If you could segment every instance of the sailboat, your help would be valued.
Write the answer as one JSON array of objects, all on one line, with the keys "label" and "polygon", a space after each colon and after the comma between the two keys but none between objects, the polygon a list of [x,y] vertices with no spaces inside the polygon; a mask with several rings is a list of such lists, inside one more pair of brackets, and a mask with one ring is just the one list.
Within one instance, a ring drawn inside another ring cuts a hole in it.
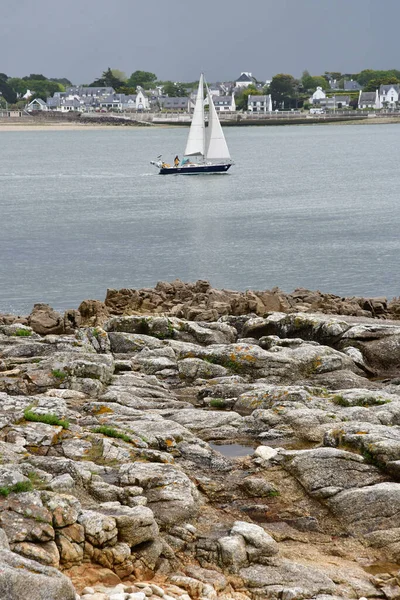
[{"label": "sailboat", "polygon": [[[208,87],[204,80],[203,74],[201,73],[194,111],[183,159],[173,166],[167,164],[161,160],[161,156],[151,163],[160,169],[159,174],[187,174],[220,173],[227,172],[233,163],[227,145],[223,131]],[[205,127],[204,108],[204,83],[209,106],[208,127]]]}]

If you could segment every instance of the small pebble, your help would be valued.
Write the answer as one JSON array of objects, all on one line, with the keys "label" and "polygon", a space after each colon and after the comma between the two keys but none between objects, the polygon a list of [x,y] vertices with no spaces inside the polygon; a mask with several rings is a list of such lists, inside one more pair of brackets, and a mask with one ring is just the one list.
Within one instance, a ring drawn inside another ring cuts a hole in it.
[{"label": "small pebble", "polygon": [[129,593],[128,600],[146,600],[146,596],[144,592],[135,592],[130,594]]}]

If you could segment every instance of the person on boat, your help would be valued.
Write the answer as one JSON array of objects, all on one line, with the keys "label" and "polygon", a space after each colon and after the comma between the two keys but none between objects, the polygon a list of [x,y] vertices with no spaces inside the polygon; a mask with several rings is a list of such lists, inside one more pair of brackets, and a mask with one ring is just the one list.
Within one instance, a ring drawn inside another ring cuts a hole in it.
[{"label": "person on boat", "polygon": [[174,161],[174,166],[177,168],[179,166],[180,160],[178,156],[179,155],[176,155]]}]

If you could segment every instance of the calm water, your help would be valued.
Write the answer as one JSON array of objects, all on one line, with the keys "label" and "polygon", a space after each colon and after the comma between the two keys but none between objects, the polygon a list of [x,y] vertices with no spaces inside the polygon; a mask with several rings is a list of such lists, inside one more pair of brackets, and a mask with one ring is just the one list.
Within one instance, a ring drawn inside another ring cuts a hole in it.
[{"label": "calm water", "polygon": [[224,130],[236,164],[227,175],[187,177],[161,176],[148,162],[161,152],[169,160],[184,149],[187,128],[11,132],[0,131],[0,311],[29,312],[34,302],[45,301],[59,309],[78,306],[84,298],[104,299],[107,287],[143,287],[178,277],[186,281],[208,278],[214,286],[235,289],[267,289],[277,285],[288,292],[299,286],[345,295],[399,295],[400,215],[399,125],[311,126],[231,128]]}]

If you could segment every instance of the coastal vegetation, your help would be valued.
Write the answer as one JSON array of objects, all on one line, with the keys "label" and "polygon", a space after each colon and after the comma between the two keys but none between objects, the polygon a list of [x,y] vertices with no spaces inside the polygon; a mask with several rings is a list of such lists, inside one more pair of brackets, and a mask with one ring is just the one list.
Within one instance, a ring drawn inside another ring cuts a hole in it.
[{"label": "coastal vegetation", "polygon": [[27,408],[24,412],[24,417],[26,421],[45,423],[45,424],[52,425],[61,426],[64,430],[69,428],[69,419],[62,419],[58,418],[55,414],[48,413],[42,414],[33,412],[31,408]]}]

